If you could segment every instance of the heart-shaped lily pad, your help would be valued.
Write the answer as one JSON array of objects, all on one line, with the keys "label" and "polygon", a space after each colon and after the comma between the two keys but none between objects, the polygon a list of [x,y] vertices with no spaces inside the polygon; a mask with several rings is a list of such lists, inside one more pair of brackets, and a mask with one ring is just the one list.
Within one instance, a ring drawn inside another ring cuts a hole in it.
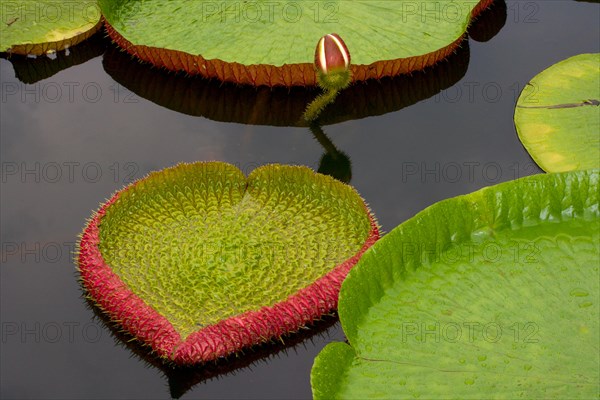
[{"label": "heart-shaped lily pad", "polygon": [[599,313],[600,251],[599,170],[533,176],[487,188],[435,204],[393,230],[366,252],[343,284],[340,295],[339,315],[349,343],[331,343],[316,357],[311,376],[314,399],[434,398],[454,399],[483,398],[597,398],[600,393]]},{"label": "heart-shaped lily pad", "polygon": [[296,330],[305,324],[336,308],[339,288],[347,273],[365,250],[378,239],[378,229],[363,200],[351,187],[307,168],[275,165],[258,168],[246,178],[238,168],[225,163],[211,162],[180,165],[152,174],[119,192],[99,210],[85,229],[80,243],[79,266],[83,283],[98,305],[135,337],[148,344],[161,356],[179,364],[188,364],[212,360]]},{"label": "heart-shaped lily pad", "polygon": [[117,44],[140,59],[171,70],[181,70],[211,78],[245,84],[274,86],[315,85],[316,79],[313,63],[316,44],[323,35],[336,31],[343,39],[351,52],[353,80],[363,80],[412,72],[432,65],[451,54],[460,43],[471,21],[491,4],[494,0],[466,1],[439,1],[429,0],[403,1],[381,0],[343,0],[278,2],[264,1],[236,1],[226,2],[177,0],[166,2],[159,0],[134,1],[100,0],[99,4],[106,20],[108,33]]},{"label": "heart-shaped lily pad", "polygon": [[5,2],[0,9],[0,52],[5,52],[28,55],[41,55],[70,47],[92,36],[101,26],[101,16],[96,2],[88,0],[71,0],[66,2],[53,0],[23,0],[17,1]]},{"label": "heart-shaped lily pad", "polygon": [[600,167],[600,53],[578,55],[555,64],[534,77],[521,94],[517,102],[514,119],[519,137],[526,149],[541,168],[548,172],[559,172]]}]

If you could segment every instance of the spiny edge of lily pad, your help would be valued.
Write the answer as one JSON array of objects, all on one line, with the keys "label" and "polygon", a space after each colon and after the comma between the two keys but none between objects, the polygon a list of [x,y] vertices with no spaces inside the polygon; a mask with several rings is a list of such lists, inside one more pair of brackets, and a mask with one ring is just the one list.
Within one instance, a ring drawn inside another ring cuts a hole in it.
[{"label": "spiny edge of lily pad", "polygon": [[[200,55],[193,55],[182,51],[165,49],[142,45],[135,45],[122,36],[109,22],[105,20],[105,28],[111,40],[128,53],[142,61],[147,62],[157,67],[176,72],[184,72],[190,75],[197,75],[207,78],[244,85],[263,86],[283,86],[287,87],[298,86],[315,86],[317,82],[317,76],[313,63],[291,64],[277,66],[264,64],[248,65],[232,62],[227,62],[217,59],[208,60]],[[427,54],[399,59],[378,61],[369,65],[351,65],[352,82],[356,82],[396,76],[422,70],[435,64],[451,55],[461,43],[464,37],[464,33],[447,46]],[[495,0],[480,0],[471,12],[471,22],[492,5]]]},{"label": "spiny edge of lily pad", "polygon": [[[100,237],[99,232],[100,221],[109,207],[117,201],[120,195],[159,171],[154,172],[116,192],[89,220],[80,237],[76,254],[80,282],[87,292],[87,297],[114,322],[142,342],[150,346],[155,353],[166,362],[178,365],[191,365],[216,360],[241,351],[254,345],[266,343],[296,331],[336,309],[340,287],[347,274],[360,258],[380,237],[380,228],[368,205],[363,201],[370,225],[370,231],[361,249],[354,255],[311,284],[288,297],[285,301],[227,318],[215,324],[201,328],[183,339],[167,318],[161,315],[129,289],[126,285],[104,260],[99,248]],[[190,164],[180,163],[170,169]]]}]

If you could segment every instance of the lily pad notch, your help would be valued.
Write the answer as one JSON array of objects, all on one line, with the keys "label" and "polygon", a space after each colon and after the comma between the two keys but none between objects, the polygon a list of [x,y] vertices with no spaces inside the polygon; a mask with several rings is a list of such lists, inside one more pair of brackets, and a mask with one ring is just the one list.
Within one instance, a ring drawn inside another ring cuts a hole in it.
[{"label": "lily pad notch", "polygon": [[[250,346],[271,341],[293,332],[337,308],[338,294],[342,281],[361,256],[380,236],[375,219],[360,196],[349,186],[304,167],[272,165],[257,168],[246,178],[240,170],[229,164],[217,162],[178,165],[152,174],[118,192],[96,212],[84,230],[79,245],[78,264],[82,282],[90,297],[112,320],[146,345],[166,361],[181,365],[201,363],[228,356]],[[266,251],[275,248],[286,250],[283,258],[265,256]],[[208,252],[204,246],[210,239],[216,243]],[[302,229],[310,232],[302,243]]]},{"label": "lily pad notch", "polygon": [[[158,0],[148,1],[134,7],[115,0],[99,0],[108,34],[116,44],[138,59],[166,69],[223,81],[258,86],[313,86],[318,83],[312,59],[315,44],[322,35],[335,32],[345,39],[354,60],[351,71],[353,81],[391,77],[425,69],[448,57],[460,46],[470,23],[493,4],[494,0],[481,0],[477,2],[443,2],[428,0],[419,0],[408,3],[389,1],[366,1],[294,2],[297,21],[287,15],[270,15],[284,10],[276,9],[261,10],[262,2],[245,2],[217,3],[204,1],[186,2],[182,0],[170,2],[166,5]],[[259,21],[251,20],[244,12],[245,7],[251,7]],[[388,22],[385,30],[379,29],[383,20]],[[351,21],[360,21],[361,26],[352,26]],[[331,19],[323,16],[328,9]]]}]

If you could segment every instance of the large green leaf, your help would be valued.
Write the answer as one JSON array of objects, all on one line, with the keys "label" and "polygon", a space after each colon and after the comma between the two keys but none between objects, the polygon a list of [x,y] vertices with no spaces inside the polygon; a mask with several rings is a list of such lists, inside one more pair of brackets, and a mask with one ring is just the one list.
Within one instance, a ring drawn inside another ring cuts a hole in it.
[{"label": "large green leaf", "polygon": [[[284,64],[311,62],[314,57],[315,47],[320,37],[329,32],[336,32],[342,36],[352,52],[353,63],[368,64],[381,60],[389,60],[430,53],[446,46],[463,35],[469,23],[472,9],[478,2],[460,2],[421,0],[410,2],[385,0],[353,1],[294,1],[282,3],[268,1],[238,2],[191,1],[179,0],[165,2],[160,0],[132,1],[101,0],[100,5],[107,20],[132,43],[183,51],[192,54],[200,54],[207,59],[216,59],[248,65],[265,64],[280,66]],[[431,10],[429,17],[426,10]]]},{"label": "large green leaf", "polygon": [[4,2],[0,10],[0,52],[39,55],[49,52],[58,51],[76,44],[89,37],[100,28],[100,14],[96,1],[82,0],[59,1],[55,0],[22,0],[18,1]]},{"label": "large green leaf", "polygon": [[332,343],[315,359],[311,379],[315,399],[434,398],[597,398],[600,393],[599,324],[599,277],[600,251],[599,170],[533,176],[487,188],[435,204],[396,228],[368,250],[342,285],[339,307],[340,318],[349,343]]},{"label": "large green leaf", "polygon": [[557,63],[534,77],[521,94],[517,102],[514,120],[521,141],[538,165],[547,172],[559,172],[595,168],[600,168],[600,53],[578,55]]},{"label": "large green leaf", "polygon": [[316,44],[323,35],[333,32],[338,33],[347,44],[355,67],[354,72],[356,79],[387,76],[421,69],[446,57],[457,47],[471,20],[490,4],[491,0],[474,1],[428,0],[405,1],[387,0],[299,0],[280,2],[261,0],[249,2],[235,1],[228,2],[175,0],[167,2],[159,0],[132,1],[112,0],[99,0],[102,12],[109,24],[109,33],[117,43],[136,56],[169,69],[178,69],[240,83],[297,85],[314,83],[314,73],[312,66]]},{"label": "large green leaf", "polygon": [[149,344],[162,356],[182,364],[214,359],[294,330],[334,308],[341,281],[363,251],[378,238],[377,230],[362,199],[351,187],[307,168],[275,165],[258,168],[247,178],[237,167],[223,163],[214,162],[181,165],[155,173],[121,191],[105,204],[88,225],[81,240],[79,261],[83,282],[96,302],[132,334]]}]

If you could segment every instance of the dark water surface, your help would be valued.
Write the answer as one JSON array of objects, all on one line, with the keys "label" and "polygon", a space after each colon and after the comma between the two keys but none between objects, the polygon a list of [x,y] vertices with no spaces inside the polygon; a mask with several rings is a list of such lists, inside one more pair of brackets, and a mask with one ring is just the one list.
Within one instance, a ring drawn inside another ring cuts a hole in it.
[{"label": "dark water surface", "polygon": [[313,359],[328,342],[345,340],[339,325],[333,317],[277,346],[264,346],[234,360],[204,368],[165,372],[139,349],[124,345],[118,332],[113,333],[83,301],[71,255],[76,239],[93,210],[116,190],[145,174],[183,161],[220,160],[236,164],[246,172],[266,163],[302,164],[348,179],[367,200],[386,232],[434,202],[539,171],[518,141],[512,120],[515,101],[521,89],[536,73],[561,60],[580,53],[600,51],[600,5],[596,2],[562,1],[525,1],[501,3],[475,26],[473,35],[453,57],[425,73],[352,87],[324,117],[323,131],[314,133],[296,123],[304,106],[317,92],[238,88],[162,73],[129,59],[100,37],[52,60],[0,60],[2,88],[1,127],[2,188],[1,193],[1,390],[2,398],[107,399],[112,398],[168,398],[171,394],[185,398],[310,398],[309,374]]}]

